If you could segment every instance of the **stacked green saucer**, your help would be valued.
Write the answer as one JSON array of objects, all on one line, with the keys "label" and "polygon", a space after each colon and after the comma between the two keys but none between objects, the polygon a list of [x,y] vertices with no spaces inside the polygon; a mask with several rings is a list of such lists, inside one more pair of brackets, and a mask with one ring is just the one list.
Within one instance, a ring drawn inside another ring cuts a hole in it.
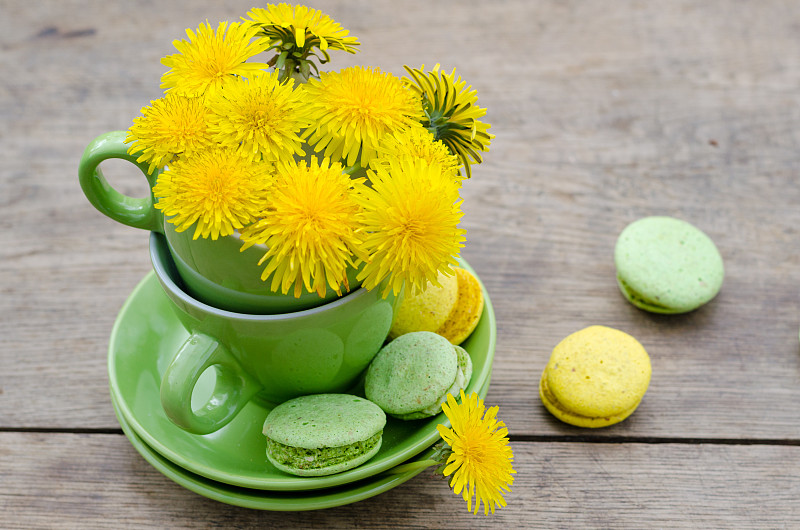
[{"label": "stacked green saucer", "polygon": [[[172,355],[188,335],[177,319],[154,274],[150,273],[137,286],[119,313],[110,339],[108,363],[111,396],[122,428],[132,444],[147,461],[166,476],[190,490],[218,501],[245,507],[269,510],[311,510],[348,504],[373,496],[399,485],[417,474],[419,470],[395,474],[391,470],[401,464],[429,456],[431,446],[440,439],[435,426],[448,420],[443,414],[425,420],[407,421],[389,419],[383,434],[383,444],[377,455],[359,467],[332,475],[313,477],[299,477],[280,472],[265,458],[266,442],[261,429],[269,409],[255,402],[248,403],[232,422],[213,434],[193,435],[175,426],[166,416],[160,404],[160,381]],[[486,310],[476,330],[462,345],[470,353],[475,373],[466,393],[477,392],[483,399],[489,387],[496,336],[496,325],[491,304],[486,296]],[[215,383],[212,369],[200,378],[193,397],[200,405],[211,392]]]}]

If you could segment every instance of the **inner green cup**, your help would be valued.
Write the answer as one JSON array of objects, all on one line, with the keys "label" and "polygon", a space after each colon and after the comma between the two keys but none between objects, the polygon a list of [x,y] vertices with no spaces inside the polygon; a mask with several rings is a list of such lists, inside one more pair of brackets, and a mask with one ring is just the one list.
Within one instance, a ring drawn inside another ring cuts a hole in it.
[{"label": "inner green cup", "polygon": [[[267,249],[262,245],[255,245],[240,252],[242,243],[236,235],[222,237],[216,240],[198,238],[192,240],[193,228],[178,233],[173,224],[165,221],[163,229],[171,256],[187,291],[193,296],[204,302],[219,308],[236,312],[262,314],[275,314],[302,310],[320,306],[339,297],[330,287],[324,297],[304,289],[299,297],[294,297],[293,290],[286,294],[270,291],[271,276],[265,280],[261,279],[262,267],[257,264]],[[361,286],[356,279],[357,269],[350,267],[348,271],[348,284],[353,290]]]},{"label": "inner green cup", "polygon": [[[79,178],[82,189],[89,200],[100,212],[123,224],[164,234],[172,260],[187,292],[200,301],[218,308],[235,312],[254,314],[276,314],[304,310],[323,305],[338,298],[336,292],[329,288],[324,297],[304,289],[299,297],[270,290],[272,277],[261,280],[262,267],[257,264],[267,249],[259,244],[240,252],[241,242],[237,234],[212,240],[200,238],[193,240],[194,228],[179,233],[154,205],[155,201],[152,193],[159,171],[149,172],[146,164],[136,162],[136,156],[127,153],[129,145],[125,143],[126,131],[115,131],[100,135],[87,146],[79,165]],[[119,193],[108,183],[99,167],[102,161],[114,158],[126,160],[137,166],[147,180],[151,191],[146,198],[133,198]],[[356,279],[357,270],[351,267],[348,271],[348,285],[352,291],[361,285]]]},{"label": "inner green cup", "polygon": [[[230,422],[249,400],[256,399],[269,404],[279,403],[299,395],[347,391],[353,387],[385,341],[401,298],[390,295],[384,300],[379,289],[369,291],[361,288],[319,307],[285,314],[265,315],[235,313],[210,306],[194,298],[183,289],[163,234],[152,233],[150,240],[151,261],[158,280],[171,301],[177,316],[191,336],[181,345],[176,345],[176,352],[161,381],[161,402],[167,415],[176,425],[192,433],[205,434],[215,431]],[[205,404],[198,408],[192,407],[192,393],[201,375],[210,367],[216,371],[215,389]]]}]

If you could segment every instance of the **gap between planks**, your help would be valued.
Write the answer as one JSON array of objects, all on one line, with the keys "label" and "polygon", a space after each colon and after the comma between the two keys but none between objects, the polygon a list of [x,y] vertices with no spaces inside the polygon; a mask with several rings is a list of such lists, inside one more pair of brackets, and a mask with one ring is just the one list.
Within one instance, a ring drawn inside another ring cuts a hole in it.
[{"label": "gap between planks", "polygon": [[[795,446],[800,446],[800,439],[781,439],[765,438],[761,439],[735,438],[715,438],[636,436],[601,436],[579,435],[509,435],[509,443],[576,443],[599,444],[648,444],[652,445],[663,444],[694,445],[740,445],[744,446],[753,445]],[[35,427],[0,427],[0,433],[70,434],[125,435],[120,428],[59,428]]]}]

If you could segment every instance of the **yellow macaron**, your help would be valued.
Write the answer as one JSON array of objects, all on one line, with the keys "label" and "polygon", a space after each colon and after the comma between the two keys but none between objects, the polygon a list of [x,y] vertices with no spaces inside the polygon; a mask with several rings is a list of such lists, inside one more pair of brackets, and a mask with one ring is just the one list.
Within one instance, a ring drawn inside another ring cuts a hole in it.
[{"label": "yellow macaron", "polygon": [[651,365],[649,356],[644,348],[636,339],[624,332],[609,327],[594,325],[576,332],[563,339],[554,349],[541,377],[539,391],[541,400],[549,412],[562,421],[576,426],[594,428],[608,426],[619,422],[631,415],[638,406],[648,388],[651,376]]},{"label": "yellow macaron", "polygon": [[424,331],[435,332],[443,325],[455,306],[458,294],[458,282],[456,274],[447,275],[439,273],[438,280],[440,287],[429,282],[425,291],[417,294],[410,294],[407,290],[396,313],[394,321],[388,337],[392,339],[411,332]]},{"label": "yellow macaron", "polygon": [[482,288],[477,278],[467,270],[460,268],[455,269],[458,285],[457,300],[452,310],[443,324],[436,332],[449,340],[452,344],[457,345],[463,342],[476,328],[483,311],[484,303]]},{"label": "yellow macaron", "polygon": [[455,274],[448,276],[440,273],[438,280],[441,286],[436,286],[430,283],[424,292],[405,296],[398,310],[389,335],[392,339],[411,332],[430,331],[439,334],[455,345],[462,343],[476,328],[483,311],[484,299],[481,285],[477,278],[470,272],[462,268],[454,268]]}]

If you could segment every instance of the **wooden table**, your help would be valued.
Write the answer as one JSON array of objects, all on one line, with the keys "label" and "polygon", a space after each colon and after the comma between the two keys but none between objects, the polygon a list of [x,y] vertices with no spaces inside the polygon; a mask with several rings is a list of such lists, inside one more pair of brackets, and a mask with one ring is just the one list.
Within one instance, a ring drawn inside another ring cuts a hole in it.
[{"label": "wooden table", "polygon": [[[138,281],[150,270],[147,233],[117,224],[98,213],[80,192],[76,168],[85,145],[101,132],[127,128],[142,106],[159,96],[160,57],[173,52],[172,41],[203,21],[236,20],[255,5],[246,1],[0,1],[0,360],[0,527],[371,527],[641,528],[645,527],[800,528],[800,90],[800,3],[784,1],[639,1],[319,0],[313,3],[361,39],[363,49],[355,56],[334,55],[333,69],[363,63],[402,75],[402,64],[453,67],[477,90],[496,139],[464,190],[468,242],[463,254],[485,282],[497,313],[498,337],[492,384],[486,400],[508,425],[518,473],[506,507],[490,517],[473,516],[444,483],[427,472],[378,497],[334,509],[297,513],[257,511],[214,502],[180,487],[150,466],[123,436],[110,402],[106,361],[108,339],[117,312]],[[625,330],[643,343],[652,357],[653,382],[637,413],[621,424],[601,430],[575,429],[552,418],[539,403],[537,381],[553,347],[565,336],[592,323]],[[707,306],[686,316],[654,316],[635,309],[618,293],[612,256],[616,236],[629,222],[656,213],[689,220],[712,237],[724,257],[727,275],[721,294]],[[147,187],[133,168],[121,163],[103,167],[114,185],[127,194],[143,196]]]}]

